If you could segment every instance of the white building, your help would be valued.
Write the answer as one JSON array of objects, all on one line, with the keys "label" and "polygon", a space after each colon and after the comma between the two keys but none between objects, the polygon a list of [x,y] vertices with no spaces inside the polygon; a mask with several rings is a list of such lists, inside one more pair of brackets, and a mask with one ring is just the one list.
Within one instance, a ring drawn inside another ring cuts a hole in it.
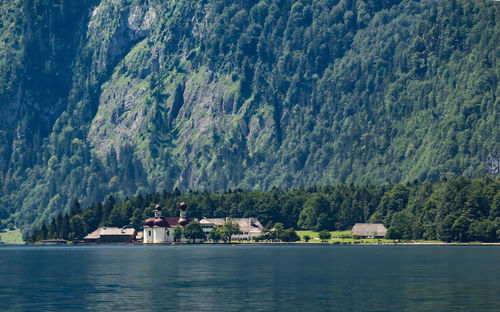
[{"label": "white building", "polygon": [[200,224],[203,230],[207,237],[212,230],[216,227],[222,226],[226,221],[230,221],[238,224],[241,232],[241,234],[234,235],[230,238],[233,240],[252,240],[256,236],[261,235],[263,227],[259,221],[255,218],[204,218],[200,220]]},{"label": "white building", "polygon": [[[161,217],[161,206],[156,204],[155,209],[155,216],[146,220],[144,224],[143,241],[144,244],[150,244],[165,243],[174,242],[174,228],[178,225],[183,227],[193,220],[186,218],[186,210],[187,206],[183,201],[180,205],[180,217]],[[183,238],[182,237],[181,241],[186,243],[187,239]]]}]

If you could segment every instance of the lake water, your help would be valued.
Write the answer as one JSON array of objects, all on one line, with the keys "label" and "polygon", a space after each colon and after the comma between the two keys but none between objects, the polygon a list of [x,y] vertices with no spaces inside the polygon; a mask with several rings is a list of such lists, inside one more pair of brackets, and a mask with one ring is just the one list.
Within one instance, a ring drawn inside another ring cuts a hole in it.
[{"label": "lake water", "polygon": [[0,247],[0,310],[5,311],[191,311],[500,311],[500,247],[424,246],[237,246],[222,245],[214,246],[193,245],[185,246],[9,246]]}]

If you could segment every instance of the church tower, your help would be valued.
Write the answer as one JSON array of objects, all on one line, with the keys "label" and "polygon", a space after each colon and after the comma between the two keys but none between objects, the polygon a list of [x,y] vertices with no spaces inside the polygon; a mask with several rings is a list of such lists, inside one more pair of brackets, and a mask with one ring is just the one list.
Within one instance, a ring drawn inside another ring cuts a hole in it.
[{"label": "church tower", "polygon": [[188,222],[186,214],[187,206],[185,202],[183,202],[179,205],[180,211],[180,212],[178,224],[182,226],[185,226]]}]

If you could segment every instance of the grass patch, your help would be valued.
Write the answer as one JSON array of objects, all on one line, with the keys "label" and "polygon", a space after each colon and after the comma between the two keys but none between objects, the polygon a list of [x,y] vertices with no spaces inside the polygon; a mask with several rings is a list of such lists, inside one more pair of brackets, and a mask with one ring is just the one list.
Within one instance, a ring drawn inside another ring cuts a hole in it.
[{"label": "grass patch", "polygon": [[2,242],[6,244],[24,244],[24,242],[22,238],[22,234],[20,230],[18,229],[10,230],[6,229],[8,230],[4,230],[0,231],[0,242]]},{"label": "grass patch", "polygon": [[[397,240],[381,238],[375,238],[371,239],[367,238],[361,238],[353,237],[352,231],[331,231],[331,238],[327,241],[328,243],[351,244],[357,244],[368,243],[372,244],[383,243],[411,243],[430,244],[443,243],[442,241],[434,240],[417,240],[413,241]],[[296,231],[300,238],[301,238],[301,242],[305,242],[304,237],[307,234],[310,238],[309,243],[321,242],[319,238],[319,232],[311,231]]]},{"label": "grass patch", "polygon": [[[352,238],[352,232],[350,231],[330,231],[330,232],[332,239],[339,238]],[[318,238],[319,240],[319,232],[312,231],[306,230],[296,231],[299,236],[300,236],[302,240],[305,235],[308,235],[311,239],[315,239]]]},{"label": "grass patch", "polygon": [[[364,243],[393,242],[393,240],[385,239],[378,239],[354,238],[351,231],[330,231],[331,237],[327,242],[330,243]],[[304,237],[307,234],[310,238],[309,242],[320,242],[319,236],[319,232],[311,231],[296,231],[300,237],[302,242],[305,242]]]}]

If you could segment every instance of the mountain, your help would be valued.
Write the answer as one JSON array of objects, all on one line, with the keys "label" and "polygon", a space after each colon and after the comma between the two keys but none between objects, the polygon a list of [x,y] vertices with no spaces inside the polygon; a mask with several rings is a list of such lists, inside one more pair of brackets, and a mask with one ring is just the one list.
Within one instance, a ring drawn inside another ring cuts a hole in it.
[{"label": "mountain", "polygon": [[499,103],[500,3],[492,1],[389,0],[215,1],[105,0],[14,0],[0,3],[0,115],[0,218],[3,226],[15,225],[23,230],[68,210],[75,198],[85,207],[114,193],[118,198],[154,191],[194,189],[220,191],[228,188],[263,189],[347,183],[380,184],[424,180],[435,181],[459,176],[480,177],[487,174],[498,175],[500,151]]}]

